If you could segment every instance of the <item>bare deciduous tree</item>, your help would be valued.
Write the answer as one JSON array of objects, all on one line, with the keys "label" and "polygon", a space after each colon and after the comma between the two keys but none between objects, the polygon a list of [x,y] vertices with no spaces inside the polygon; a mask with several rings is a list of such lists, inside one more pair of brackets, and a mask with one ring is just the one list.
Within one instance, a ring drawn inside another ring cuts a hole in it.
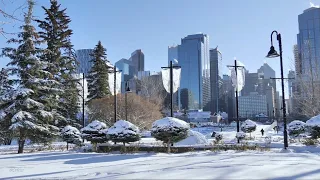
[{"label": "bare deciduous tree", "polygon": [[[22,10],[23,11],[26,6],[26,1],[21,5],[17,5],[18,3],[13,0],[1,0],[0,3],[0,33],[3,37],[7,38],[6,34],[7,35],[10,34],[14,34],[14,33],[6,31],[5,30],[4,26],[8,24],[11,24],[17,21],[22,22],[24,22],[20,18],[19,16],[21,15],[22,18],[22,12],[20,13],[17,13],[18,10]],[[9,11],[11,12],[5,10],[6,6],[16,6],[13,11]]]},{"label": "bare deciduous tree", "polygon": [[[141,129],[149,129],[154,121],[163,117],[160,111],[160,106],[149,101],[133,93],[129,93],[127,96],[127,111],[128,117],[127,121],[131,122],[137,126]],[[90,120],[97,120],[104,121],[109,126],[113,125],[114,121],[114,101],[113,96],[109,96],[101,99],[92,100],[89,105],[90,113]],[[126,117],[125,97],[124,93],[123,95],[117,95],[117,119],[125,119]]]}]

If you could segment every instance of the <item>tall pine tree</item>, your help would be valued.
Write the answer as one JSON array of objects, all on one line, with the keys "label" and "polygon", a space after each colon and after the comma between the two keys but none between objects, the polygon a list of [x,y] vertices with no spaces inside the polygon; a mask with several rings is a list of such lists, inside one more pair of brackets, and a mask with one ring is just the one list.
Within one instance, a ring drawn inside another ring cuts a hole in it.
[{"label": "tall pine tree", "polygon": [[18,153],[23,153],[24,145],[27,139],[48,141],[50,137],[57,135],[56,132],[57,128],[53,124],[54,115],[52,113],[45,110],[45,106],[41,103],[37,101],[39,98],[39,91],[46,89],[50,89],[50,85],[56,81],[47,80],[43,77],[49,76],[50,73],[45,70],[47,64],[42,62],[38,57],[41,52],[42,51],[35,46],[41,43],[37,40],[38,36],[32,23],[32,13],[34,4],[34,0],[28,0],[28,11],[25,15],[24,24],[21,28],[22,30],[16,39],[10,39],[7,43],[17,43],[19,47],[15,48],[7,47],[3,49],[2,53],[11,60],[7,66],[10,66],[9,71],[11,75],[15,75],[17,78],[12,81],[17,85],[17,87],[1,96],[0,101],[6,103],[7,106],[3,109],[7,117],[11,117],[11,126],[8,128],[13,131],[18,140]]},{"label": "tall pine tree", "polygon": [[70,39],[72,34],[73,34],[71,29],[69,29],[70,18],[65,13],[66,9],[60,9],[60,4],[55,0],[50,0],[51,4],[50,8],[43,7],[46,16],[44,20],[37,20],[42,31],[39,32],[40,36],[47,44],[47,45],[43,59],[52,66],[47,66],[47,70],[52,74],[53,74],[53,78],[61,83],[60,89],[64,92],[57,94],[59,97],[59,101],[56,107],[58,111],[65,119],[61,118],[59,122],[60,127],[64,126],[68,124],[75,126],[79,126],[76,122],[76,115],[79,110],[79,108],[77,104],[78,100],[79,90],[77,87],[79,80],[75,77],[76,72],[77,64],[75,53]]},{"label": "tall pine tree", "polygon": [[[2,102],[0,98],[0,144],[10,145],[11,143],[12,137],[12,133],[10,129],[9,128],[11,125],[11,119],[5,111],[5,107],[6,109],[8,107],[10,103],[3,101]],[[8,70],[3,68],[2,68],[0,72],[0,97],[1,97],[9,92],[13,89],[11,81],[9,79]]]},{"label": "tall pine tree", "polygon": [[102,45],[100,41],[99,41],[91,55],[94,58],[90,61],[94,63],[91,69],[87,78],[88,84],[88,91],[89,93],[88,98],[89,100],[102,98],[108,95],[110,95],[110,92],[108,82],[108,73],[112,67],[107,64],[110,64],[106,57],[106,50]]}]

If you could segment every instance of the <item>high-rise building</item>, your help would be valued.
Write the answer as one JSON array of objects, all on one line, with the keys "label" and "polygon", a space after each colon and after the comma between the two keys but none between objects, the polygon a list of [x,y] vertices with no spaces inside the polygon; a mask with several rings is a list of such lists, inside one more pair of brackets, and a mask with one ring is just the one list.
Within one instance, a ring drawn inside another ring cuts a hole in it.
[{"label": "high-rise building", "polygon": [[128,81],[134,77],[134,67],[132,61],[130,61],[126,59],[124,59],[124,58],[120,60],[115,63],[115,65],[120,71],[121,69],[122,74],[121,81],[121,92],[125,93],[125,85],[126,81]]},{"label": "high-rise building", "polygon": [[318,73],[320,66],[320,12],[320,8],[316,7],[311,7],[303,11],[303,13],[298,16],[299,30],[299,34],[298,32],[297,37],[298,61],[296,65],[297,69],[296,68],[297,73],[302,73],[303,75],[307,75],[314,76],[314,73]]},{"label": "high-rise building", "polygon": [[79,65],[77,71],[78,74],[85,73],[85,75],[87,75],[91,69],[91,68],[93,65],[94,64],[90,61],[94,58],[89,54],[91,54],[93,53],[93,49],[81,49],[76,51],[76,58],[79,63]]},{"label": "high-rise building", "polygon": [[196,34],[192,35],[189,35],[181,40],[181,45],[178,46],[178,63],[181,67],[180,100],[181,104],[181,108],[186,110],[193,109],[209,109],[211,100],[210,93],[210,71],[209,48],[209,39],[208,35],[204,34]]},{"label": "high-rise building", "polygon": [[135,50],[131,55],[131,56],[129,60],[132,61],[132,65],[134,66],[134,75],[137,75],[139,71],[144,71],[144,54],[141,49],[137,49],[139,50]]},{"label": "high-rise building", "polygon": [[226,112],[228,115],[229,122],[231,122],[234,120],[235,116],[235,90],[233,86],[232,85],[231,77],[227,75],[223,75],[222,80],[222,84],[219,90],[220,90],[219,95],[220,96],[219,101],[219,111],[224,112]]},{"label": "high-rise building", "polygon": [[292,70],[289,70],[288,77],[288,84],[289,98],[292,98],[293,96],[293,94],[295,90],[295,82],[294,84],[296,72]]},{"label": "high-rise building", "polygon": [[213,49],[210,49],[210,74],[211,98],[211,104],[210,111],[218,113],[219,111],[219,91],[222,81],[222,67],[221,69],[222,63],[222,55],[220,51],[219,52],[218,47],[217,47]]},{"label": "high-rise building", "polygon": [[180,46],[169,46],[168,49],[168,64],[170,64],[170,61],[173,61],[174,65],[176,63],[175,60],[178,60],[178,47]]},{"label": "high-rise building", "polygon": [[267,101],[266,95],[260,95],[256,92],[252,92],[248,95],[239,97],[239,116],[243,118],[247,118],[254,117],[257,115],[262,113],[266,115],[268,114],[268,110]]}]

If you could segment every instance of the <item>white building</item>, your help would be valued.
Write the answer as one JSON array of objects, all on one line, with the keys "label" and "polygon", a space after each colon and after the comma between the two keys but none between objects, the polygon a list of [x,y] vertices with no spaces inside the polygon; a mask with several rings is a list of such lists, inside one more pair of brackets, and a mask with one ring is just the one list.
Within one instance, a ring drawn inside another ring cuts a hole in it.
[{"label": "white building", "polygon": [[243,118],[247,118],[254,117],[258,114],[264,113],[262,114],[268,114],[268,110],[267,101],[266,95],[259,95],[258,92],[251,92],[249,95],[245,96],[239,96],[239,116]]}]

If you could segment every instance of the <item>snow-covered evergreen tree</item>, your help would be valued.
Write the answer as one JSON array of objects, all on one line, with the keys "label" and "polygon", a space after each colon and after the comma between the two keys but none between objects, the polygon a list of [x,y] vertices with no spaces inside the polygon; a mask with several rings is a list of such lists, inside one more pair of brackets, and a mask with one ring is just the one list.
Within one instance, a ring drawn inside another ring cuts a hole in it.
[{"label": "snow-covered evergreen tree", "polygon": [[69,125],[65,126],[61,131],[61,134],[63,141],[67,142],[67,151],[68,149],[68,145],[69,143],[79,145],[81,145],[82,141],[81,135],[80,131],[76,128]]},{"label": "snow-covered evergreen tree", "polygon": [[151,131],[151,135],[158,140],[162,141],[166,144],[168,149],[168,153],[170,153],[170,148],[171,144],[180,141],[184,139],[188,136],[188,131],[190,128],[189,124],[179,119],[171,117],[167,117],[162,119],[158,120],[153,123]]},{"label": "snow-covered evergreen tree", "polygon": [[68,124],[79,127],[79,124],[76,123],[76,115],[79,110],[79,108],[77,104],[78,100],[79,91],[76,84],[80,81],[75,77],[77,64],[75,53],[70,39],[73,31],[69,28],[70,18],[66,14],[66,9],[61,9],[60,6],[56,0],[50,0],[51,4],[50,8],[42,7],[45,12],[45,20],[37,20],[42,31],[39,32],[40,36],[47,44],[47,46],[43,58],[48,64],[47,69],[52,75],[52,79],[59,81],[61,85],[57,87],[62,90],[64,90],[59,93],[55,93],[53,97],[59,97],[58,101],[51,101],[52,109],[57,109],[58,113],[63,116],[59,119],[59,127],[63,127]]},{"label": "snow-covered evergreen tree", "polygon": [[118,120],[114,125],[107,130],[107,135],[109,135],[111,141],[115,142],[122,142],[125,147],[125,143],[136,142],[134,141],[139,141],[141,137],[140,134],[139,128],[133,124],[127,121],[123,120]]},{"label": "snow-covered evergreen tree", "polygon": [[97,143],[103,143],[108,141],[107,132],[107,125],[104,123],[97,120],[94,120],[85,127],[81,129],[82,137],[83,138],[89,141],[94,145],[94,150]]},{"label": "snow-covered evergreen tree", "polygon": [[111,67],[107,64],[110,64],[106,57],[106,50],[102,45],[100,41],[99,41],[91,55],[94,58],[90,61],[94,63],[91,69],[87,78],[88,84],[88,91],[89,93],[88,98],[89,100],[102,98],[108,95],[110,95],[110,92],[108,82],[108,73]]},{"label": "snow-covered evergreen tree", "polygon": [[9,40],[8,43],[17,43],[18,47],[15,48],[7,47],[3,49],[2,53],[11,60],[8,65],[10,74],[18,77],[12,81],[17,84],[17,88],[6,93],[0,97],[1,101],[7,103],[7,106],[3,109],[6,114],[6,117],[11,117],[11,125],[9,129],[13,130],[14,134],[18,139],[18,153],[23,153],[23,150],[26,139],[35,140],[48,141],[52,137],[56,135],[57,128],[53,124],[53,114],[45,110],[45,106],[36,100],[39,98],[38,92],[49,87],[47,85],[53,83],[42,78],[48,73],[43,68],[47,65],[38,58],[38,54],[42,51],[35,46],[41,42],[37,41],[38,36],[32,23],[32,13],[34,4],[34,0],[28,0],[28,11],[25,15],[24,24],[21,28],[23,31],[18,34],[18,38]]},{"label": "snow-covered evergreen tree", "polygon": [[[3,101],[2,102],[0,98],[0,144],[10,145],[11,143],[12,137],[12,133],[9,129],[11,122],[10,118],[6,112],[4,111],[6,107],[7,107],[11,104],[10,103]],[[6,94],[12,90],[12,84],[8,77],[8,70],[3,68],[2,68],[0,72],[0,97]]]}]

